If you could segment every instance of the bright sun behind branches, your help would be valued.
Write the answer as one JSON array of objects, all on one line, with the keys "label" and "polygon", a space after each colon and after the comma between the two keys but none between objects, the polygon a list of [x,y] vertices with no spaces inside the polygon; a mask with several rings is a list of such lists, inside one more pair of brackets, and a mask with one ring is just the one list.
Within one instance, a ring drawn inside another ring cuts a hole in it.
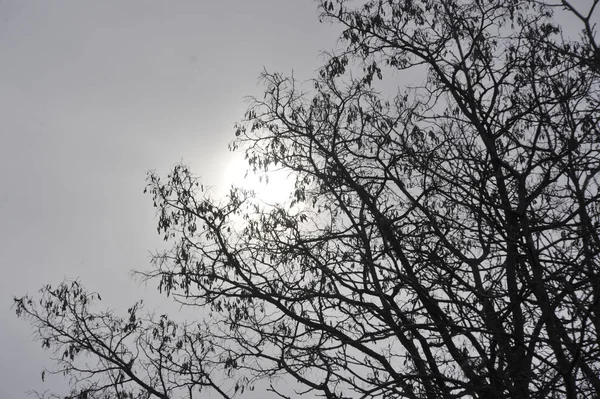
[{"label": "bright sun behind branches", "polygon": [[232,153],[231,159],[224,170],[222,184],[219,184],[219,194],[226,194],[232,185],[237,187],[255,191],[256,199],[269,205],[281,204],[287,201],[294,189],[294,177],[290,172],[282,170],[274,170],[259,175],[255,174],[250,170],[247,162],[242,153]]}]

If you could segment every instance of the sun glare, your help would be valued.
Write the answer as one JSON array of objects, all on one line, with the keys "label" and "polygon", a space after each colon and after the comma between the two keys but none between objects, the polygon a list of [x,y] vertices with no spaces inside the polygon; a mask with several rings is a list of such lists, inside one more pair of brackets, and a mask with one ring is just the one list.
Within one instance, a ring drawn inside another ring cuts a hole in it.
[{"label": "sun glare", "polygon": [[267,204],[280,204],[286,202],[289,198],[294,188],[294,178],[289,172],[281,170],[270,171],[261,178],[250,171],[247,161],[244,159],[243,154],[233,153],[230,161],[224,171],[222,182],[219,186],[219,192],[224,195],[228,193],[231,186],[252,190],[254,191],[257,199]]}]

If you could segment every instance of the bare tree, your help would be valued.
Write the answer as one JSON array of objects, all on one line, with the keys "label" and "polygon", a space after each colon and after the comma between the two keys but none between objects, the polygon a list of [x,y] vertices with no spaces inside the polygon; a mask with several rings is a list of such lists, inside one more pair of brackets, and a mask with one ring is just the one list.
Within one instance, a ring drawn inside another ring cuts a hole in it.
[{"label": "bare tree", "polygon": [[[131,321],[89,311],[79,285],[45,290],[39,308],[28,298],[17,299],[17,312],[31,317],[43,345],[66,352],[58,361],[73,377],[78,392],[97,390],[111,398],[137,391],[133,397],[192,397],[197,388],[210,387],[228,399],[264,380],[273,381],[269,389],[285,397],[291,393],[274,383],[278,377],[296,380],[304,393],[329,398],[584,398],[600,396],[600,203],[599,54],[593,22],[596,0],[581,9],[567,1],[553,3],[530,0],[375,0],[359,2],[321,0],[321,18],[344,25],[345,51],[332,55],[308,91],[303,91],[293,79],[265,72],[265,97],[254,98],[243,122],[237,126],[233,149],[245,151],[250,169],[259,175],[274,169],[286,170],[296,185],[288,203],[264,204],[247,191],[232,188],[226,201],[212,200],[185,166],[177,166],[164,181],[152,172],[147,184],[158,211],[158,230],[174,248],[156,256],[153,269],[142,276],[159,281],[159,288],[182,303],[208,310],[200,326],[179,326],[162,317],[136,321],[137,306],[129,310]],[[410,73],[417,68],[428,72],[422,85],[403,89],[390,99],[379,93],[391,72]],[[563,32],[555,12],[574,15],[581,24],[582,36],[572,39]],[[78,353],[93,354],[100,364],[91,370],[75,367]],[[119,383],[136,388],[127,391]]]},{"label": "bare tree", "polygon": [[[143,315],[141,300],[128,309],[126,318],[117,316],[111,311],[92,311],[93,304],[101,299],[99,294],[87,292],[78,281],[61,283],[55,290],[49,286],[43,287],[38,304],[29,297],[15,299],[17,315],[30,318],[36,330],[36,338],[42,343],[42,347],[53,350],[56,369],[42,371],[42,380],[50,373],[69,376],[73,390],[65,399],[87,399],[100,398],[131,399],[192,397],[190,389],[200,390],[204,387],[211,387],[218,392],[228,382],[222,376],[215,385],[208,370],[215,370],[222,359],[213,357],[214,352],[205,325],[200,323],[190,324],[176,323],[165,315]],[[60,397],[53,394],[51,398]]]}]

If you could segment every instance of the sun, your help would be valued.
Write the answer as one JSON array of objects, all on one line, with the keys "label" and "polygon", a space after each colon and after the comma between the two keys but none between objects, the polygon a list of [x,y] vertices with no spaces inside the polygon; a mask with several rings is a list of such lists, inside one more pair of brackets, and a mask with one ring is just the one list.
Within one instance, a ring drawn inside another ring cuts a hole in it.
[{"label": "sun", "polygon": [[248,189],[254,191],[257,200],[269,205],[282,204],[288,201],[294,189],[294,177],[292,173],[284,170],[276,170],[270,171],[261,178],[250,171],[248,164],[242,153],[231,153],[231,158],[224,170],[223,176],[219,187],[221,194],[227,194],[231,185],[241,188]]}]

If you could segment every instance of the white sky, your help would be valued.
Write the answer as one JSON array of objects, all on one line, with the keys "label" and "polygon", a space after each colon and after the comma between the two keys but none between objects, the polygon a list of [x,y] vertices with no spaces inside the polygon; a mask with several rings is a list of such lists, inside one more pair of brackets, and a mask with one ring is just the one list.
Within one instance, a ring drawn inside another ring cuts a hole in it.
[{"label": "white sky", "polygon": [[32,338],[28,323],[13,316],[12,296],[35,292],[45,283],[58,283],[66,277],[79,277],[86,287],[102,293],[105,305],[124,309],[139,297],[159,298],[152,285],[145,290],[127,276],[130,269],[144,269],[148,264],[150,251],[161,246],[150,196],[142,194],[147,170],[154,169],[165,175],[180,160],[192,165],[194,172],[208,184],[218,184],[231,157],[226,146],[233,137],[233,124],[241,118],[246,107],[242,96],[262,93],[256,79],[264,67],[306,79],[311,77],[320,64],[319,51],[333,49],[338,29],[318,23],[315,3],[309,0],[224,0],[218,1],[176,0],[0,0],[0,266],[3,272],[0,281],[0,399],[26,398],[25,391],[51,389],[57,381],[41,384],[40,371],[48,356]]},{"label": "white sky", "polygon": [[149,263],[149,252],[163,245],[155,230],[156,222],[151,197],[143,194],[146,172],[152,168],[165,175],[180,160],[190,164],[206,185],[216,185],[222,180],[231,158],[226,146],[233,138],[233,124],[244,116],[244,95],[262,95],[256,79],[264,67],[308,80],[321,64],[320,51],[334,49],[339,27],[319,24],[314,0],[0,0],[0,268],[0,399],[25,399],[28,389],[46,390],[57,386],[59,379],[42,385],[39,374],[49,355],[32,338],[28,323],[13,316],[12,297],[35,292],[43,285],[77,277],[90,289],[102,293],[104,305],[124,310],[141,296],[155,305],[161,301],[153,285],[145,290],[127,276],[131,269],[145,269]]}]

